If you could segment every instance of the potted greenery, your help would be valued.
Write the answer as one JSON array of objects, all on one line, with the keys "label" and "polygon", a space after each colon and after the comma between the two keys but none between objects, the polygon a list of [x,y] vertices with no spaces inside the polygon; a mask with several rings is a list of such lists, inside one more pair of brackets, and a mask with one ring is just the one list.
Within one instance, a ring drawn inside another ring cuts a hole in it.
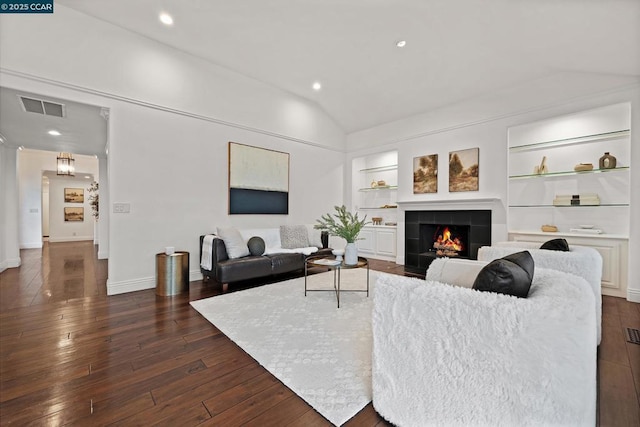
[{"label": "potted greenery", "polygon": [[344,264],[351,265],[357,264],[357,250],[355,242],[358,238],[360,232],[367,223],[366,216],[360,221],[357,212],[355,215],[348,211],[344,205],[341,206],[335,206],[336,214],[325,214],[321,216],[314,228],[327,231],[330,235],[340,237],[346,240],[347,244],[345,249]]},{"label": "potted greenery", "polygon": [[98,192],[99,190],[99,186],[98,182],[94,181],[90,185],[90,187],[86,190],[90,193],[89,202],[92,209],[92,214],[96,221],[98,220],[99,216],[99,196]]}]

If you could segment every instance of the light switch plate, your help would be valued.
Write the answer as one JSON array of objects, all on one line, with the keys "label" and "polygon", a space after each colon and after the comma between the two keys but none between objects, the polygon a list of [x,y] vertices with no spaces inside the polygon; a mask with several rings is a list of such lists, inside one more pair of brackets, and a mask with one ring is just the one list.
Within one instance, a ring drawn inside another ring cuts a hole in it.
[{"label": "light switch plate", "polygon": [[113,206],[113,212],[116,213],[130,213],[130,203],[114,203]]}]

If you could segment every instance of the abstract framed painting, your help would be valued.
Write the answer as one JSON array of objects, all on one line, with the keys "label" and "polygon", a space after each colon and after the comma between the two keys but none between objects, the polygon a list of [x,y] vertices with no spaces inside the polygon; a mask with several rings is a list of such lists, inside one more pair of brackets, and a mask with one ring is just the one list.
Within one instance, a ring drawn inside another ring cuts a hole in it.
[{"label": "abstract framed painting", "polygon": [[414,158],[413,163],[413,194],[433,193],[437,193],[438,154],[433,154]]},{"label": "abstract framed painting", "polygon": [[229,214],[288,214],[289,190],[289,154],[284,152],[246,145],[233,142],[229,142]]},{"label": "abstract framed painting", "polygon": [[479,191],[479,148],[473,148],[464,150],[454,151],[449,153],[449,192]]}]

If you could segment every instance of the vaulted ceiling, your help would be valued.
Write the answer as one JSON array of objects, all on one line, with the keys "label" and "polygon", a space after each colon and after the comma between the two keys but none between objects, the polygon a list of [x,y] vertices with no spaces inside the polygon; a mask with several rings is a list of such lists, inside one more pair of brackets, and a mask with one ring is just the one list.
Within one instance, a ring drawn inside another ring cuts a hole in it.
[{"label": "vaulted ceiling", "polygon": [[[55,0],[60,4],[207,60],[211,62],[315,102],[348,133],[490,95],[494,102],[528,102],[526,106],[543,105],[553,100],[588,95],[640,82],[640,0],[240,0]],[[12,141],[24,139],[26,135],[16,136],[6,127],[33,129],[34,123],[9,122],[5,102],[13,102],[11,108],[19,108],[14,93],[8,95],[3,88],[0,132],[10,132]],[[172,26],[163,25],[158,18],[163,11],[172,15],[174,21]],[[55,151],[63,150],[59,138],[47,136]],[[39,126],[49,125],[42,117],[22,115],[17,118],[40,121]],[[104,141],[94,141],[97,145],[93,154],[104,154]],[[316,92],[311,85],[318,80],[323,88]],[[81,133],[71,137],[77,142],[86,137]],[[395,46],[401,39],[407,42],[403,48]],[[68,150],[81,153],[80,147],[74,146]],[[510,105],[515,111],[523,105]]]},{"label": "vaulted ceiling", "polygon": [[[557,85],[549,90],[562,90],[563,79],[549,78],[560,73],[569,80],[577,75],[610,76],[640,78],[640,0],[301,0],[205,0],[56,0],[62,4],[316,102],[348,133],[453,104],[509,88],[519,88],[523,97],[536,96],[540,86],[528,84],[545,78]],[[170,13],[174,21],[172,27],[161,24],[157,16],[162,12]],[[316,93],[311,86],[314,81],[321,81],[322,89]],[[396,42],[406,40],[406,47],[398,48]],[[611,85],[619,84],[620,80],[613,78]]]}]

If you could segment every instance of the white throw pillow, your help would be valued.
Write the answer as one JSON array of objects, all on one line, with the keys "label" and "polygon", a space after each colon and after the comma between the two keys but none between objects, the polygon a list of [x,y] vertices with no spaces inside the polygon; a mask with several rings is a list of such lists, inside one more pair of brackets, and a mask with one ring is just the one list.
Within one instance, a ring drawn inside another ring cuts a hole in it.
[{"label": "white throw pillow", "polygon": [[242,237],[239,231],[233,227],[228,228],[217,228],[217,234],[225,243],[227,253],[230,259],[238,258],[250,255],[247,243]]},{"label": "white throw pillow", "polygon": [[321,236],[322,230],[318,229],[315,229],[313,225],[307,225],[308,236],[309,240],[309,245],[321,248],[323,247]]},{"label": "white throw pillow", "polygon": [[305,225],[296,225],[292,226],[288,225],[281,225],[280,228],[280,236],[282,248],[288,249],[292,249],[309,247],[309,239],[307,229]]},{"label": "white throw pillow", "polygon": [[261,237],[265,242],[266,248],[281,248],[280,235],[280,231],[278,226],[274,228],[252,229],[239,229],[240,233],[245,241],[249,242],[248,241],[251,237],[256,236]]},{"label": "white throw pillow", "polygon": [[426,274],[425,280],[436,281],[460,287],[472,288],[476,278],[481,270],[489,263],[481,261],[462,259],[453,259],[444,257],[438,258],[431,263]]}]

